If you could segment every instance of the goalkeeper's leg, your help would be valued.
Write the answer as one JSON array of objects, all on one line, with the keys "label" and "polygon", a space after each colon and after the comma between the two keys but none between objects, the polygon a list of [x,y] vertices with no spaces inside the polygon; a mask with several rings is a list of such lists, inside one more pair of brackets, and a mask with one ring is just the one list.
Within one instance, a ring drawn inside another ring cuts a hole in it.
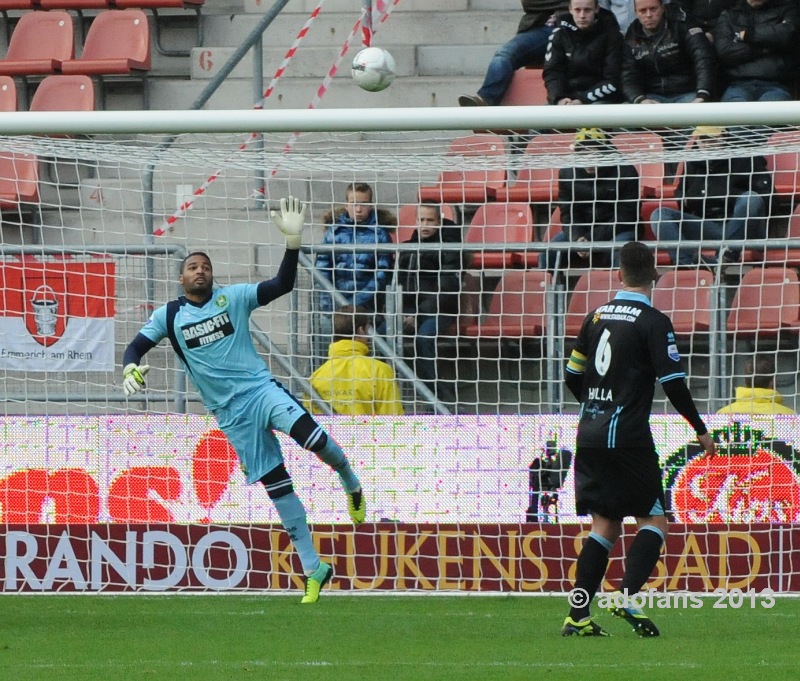
[{"label": "goalkeeper's leg", "polygon": [[312,603],[318,600],[320,590],[332,575],[332,567],[322,562],[314,546],[307,520],[305,508],[294,491],[292,481],[283,462],[260,479],[275,507],[300,559],[306,582],[303,603]]},{"label": "goalkeeper's leg", "polygon": [[348,498],[348,512],[353,522],[358,523],[363,522],[365,518],[365,503],[360,482],[342,449],[307,412],[299,417],[291,428],[289,434],[298,444],[317,455],[322,461],[330,466],[339,476]]}]

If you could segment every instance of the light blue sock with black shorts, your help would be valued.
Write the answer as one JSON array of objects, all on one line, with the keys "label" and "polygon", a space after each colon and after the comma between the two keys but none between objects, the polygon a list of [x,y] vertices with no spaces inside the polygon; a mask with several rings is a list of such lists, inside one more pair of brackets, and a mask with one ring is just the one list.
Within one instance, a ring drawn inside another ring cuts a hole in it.
[{"label": "light blue sock with black shorts", "polygon": [[310,575],[320,566],[320,558],[314,546],[308,525],[305,508],[296,493],[293,492],[272,500],[284,526],[300,559],[304,574]]}]

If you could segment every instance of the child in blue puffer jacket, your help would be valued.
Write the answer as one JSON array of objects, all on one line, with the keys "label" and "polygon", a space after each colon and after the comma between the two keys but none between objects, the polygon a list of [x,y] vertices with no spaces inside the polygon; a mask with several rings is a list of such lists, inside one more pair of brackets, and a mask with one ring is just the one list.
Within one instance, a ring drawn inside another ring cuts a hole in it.
[{"label": "child in blue puffer jacket", "polygon": [[[375,208],[373,189],[368,183],[353,182],[347,186],[345,206],[323,216],[323,223],[328,224],[322,244],[376,244],[375,248],[368,251],[344,251],[321,253],[317,256],[315,265],[345,299],[347,304],[361,307],[369,314],[382,315],[385,305],[385,290],[392,278],[394,263],[394,254],[392,250],[378,250],[378,244],[388,244],[392,241],[387,227],[392,228],[398,223],[395,217],[390,211]],[[319,367],[327,358],[327,350],[331,340],[333,311],[339,307],[330,293],[323,291],[320,295],[314,322],[313,368]],[[379,317],[375,322],[375,327],[380,330],[383,325]]]},{"label": "child in blue puffer jacket", "polygon": [[[369,312],[381,313],[384,307],[383,292],[391,280],[395,254],[390,250],[379,251],[377,248],[369,251],[336,252],[320,253],[316,259],[316,266],[346,299],[347,303],[365,308]],[[329,224],[324,236],[322,244],[385,244],[392,242],[387,228],[396,225],[396,218],[388,211],[376,208],[373,202],[373,191],[371,185],[364,183],[351,183],[346,189],[346,205],[332,214],[328,214],[322,219]],[[330,294],[322,293],[320,297],[320,311],[330,312],[336,308]]]}]

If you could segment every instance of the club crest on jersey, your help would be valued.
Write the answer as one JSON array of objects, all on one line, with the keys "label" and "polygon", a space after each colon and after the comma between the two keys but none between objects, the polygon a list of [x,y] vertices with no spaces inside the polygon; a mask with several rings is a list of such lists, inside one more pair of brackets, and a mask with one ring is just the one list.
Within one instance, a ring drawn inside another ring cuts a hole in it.
[{"label": "club crest on jersey", "polygon": [[216,306],[221,308],[226,307],[227,307],[228,303],[228,301],[227,297],[223,294],[217,297],[215,303]]},{"label": "club crest on jersey", "polygon": [[194,323],[181,327],[181,332],[184,340],[188,348],[195,348],[208,345],[234,333],[234,328],[227,312],[223,312],[209,319],[199,322]]}]

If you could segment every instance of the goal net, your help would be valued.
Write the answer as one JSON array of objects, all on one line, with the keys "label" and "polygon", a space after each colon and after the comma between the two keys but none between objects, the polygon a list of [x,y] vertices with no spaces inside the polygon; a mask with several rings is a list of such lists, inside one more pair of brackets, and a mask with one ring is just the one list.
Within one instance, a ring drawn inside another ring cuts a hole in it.
[{"label": "goal net", "polygon": [[[252,314],[253,341],[275,377],[316,412],[318,420],[346,450],[367,491],[368,523],[352,527],[338,482],[326,466],[280,433],[279,440],[323,558],[334,563],[333,589],[342,591],[561,592],[571,588],[575,559],[589,527],[575,515],[572,472],[578,405],[562,384],[563,367],[584,316],[618,291],[615,254],[622,242],[635,237],[654,247],[660,275],[652,302],[672,317],[691,390],[722,452],[713,462],[702,459],[692,431],[658,389],[651,421],[674,527],[650,587],[710,593],[717,588],[799,590],[800,472],[796,416],[784,414],[715,413],[735,400],[798,409],[800,220],[794,206],[800,187],[800,128],[732,107],[715,125],[687,114],[654,124],[641,120],[640,108],[615,106],[554,121],[553,106],[529,114],[456,112],[458,120],[433,128],[430,111],[401,126],[374,122],[398,112],[359,112],[364,131],[324,122],[331,112],[314,112],[313,126],[299,115],[260,133],[225,132],[225,112],[207,129],[177,134],[171,122],[148,127],[150,113],[111,135],[100,121],[92,135],[48,120],[45,136],[6,133],[0,140],[3,307],[0,353],[4,415],[0,505],[5,560],[0,567],[5,591],[288,590],[302,586],[300,566],[262,485],[246,486],[232,449],[166,343],[149,352],[146,390],[128,399],[121,389],[121,354],[155,308],[180,295],[179,263],[189,251],[208,252],[218,284],[260,281],[274,276],[283,254],[283,238],[269,216],[284,196],[298,196],[309,208],[295,291]],[[392,367],[399,399],[371,404],[333,398],[331,382],[308,380],[330,354],[335,308],[371,303],[368,352]],[[726,211],[707,232],[673,234],[674,211],[707,210],[682,196],[701,176],[707,200]],[[420,204],[445,220],[437,238],[419,228]],[[615,549],[607,590],[622,573],[622,551]],[[748,188],[733,183],[733,169],[750,168]]]}]

